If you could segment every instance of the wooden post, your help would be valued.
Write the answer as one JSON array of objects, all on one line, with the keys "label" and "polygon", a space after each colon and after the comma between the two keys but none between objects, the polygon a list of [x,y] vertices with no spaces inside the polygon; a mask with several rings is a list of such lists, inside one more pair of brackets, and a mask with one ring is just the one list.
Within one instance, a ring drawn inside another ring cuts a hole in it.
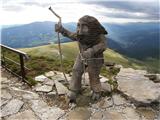
[{"label": "wooden post", "polygon": [[23,55],[21,54],[19,54],[20,60],[21,72],[22,79],[24,82],[25,76],[25,71],[24,64]]},{"label": "wooden post", "polygon": [[2,64],[5,68],[5,60],[4,49],[3,50],[1,46],[1,48],[2,60]]}]

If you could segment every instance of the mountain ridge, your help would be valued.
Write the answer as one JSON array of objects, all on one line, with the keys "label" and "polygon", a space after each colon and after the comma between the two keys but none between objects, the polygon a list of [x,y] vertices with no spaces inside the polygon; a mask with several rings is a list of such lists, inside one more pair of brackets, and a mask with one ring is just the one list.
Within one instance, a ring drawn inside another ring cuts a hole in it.
[{"label": "mountain ridge", "polygon": [[[157,27],[157,23],[132,23],[117,25],[119,24],[112,24],[102,23],[102,24],[107,30],[109,34],[107,35],[108,43],[107,47],[108,47],[115,50],[120,53],[130,57],[141,59],[151,57],[155,58],[159,58],[159,27]],[[18,48],[30,47],[48,44],[49,43],[53,43],[57,41],[57,35],[54,31],[54,26],[55,22],[47,21],[43,22],[35,22],[33,23],[20,26],[17,26],[9,28],[2,28],[2,43],[11,47]],[[75,31],[76,29],[76,23],[64,23],[63,26],[71,31]],[[70,42],[71,40],[65,37],[61,36],[61,41],[64,42]]]}]

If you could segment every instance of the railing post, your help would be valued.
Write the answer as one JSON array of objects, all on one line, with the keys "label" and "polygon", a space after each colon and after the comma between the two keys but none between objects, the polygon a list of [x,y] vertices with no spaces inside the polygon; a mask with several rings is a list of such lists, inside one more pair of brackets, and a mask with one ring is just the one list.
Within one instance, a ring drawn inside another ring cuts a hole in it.
[{"label": "railing post", "polygon": [[2,65],[5,66],[5,59],[4,52],[4,48],[3,50],[1,46],[1,48],[2,60]]},{"label": "railing post", "polygon": [[25,77],[25,73],[24,62],[23,55],[21,54],[19,54],[20,60],[21,72],[22,79],[24,82]]}]

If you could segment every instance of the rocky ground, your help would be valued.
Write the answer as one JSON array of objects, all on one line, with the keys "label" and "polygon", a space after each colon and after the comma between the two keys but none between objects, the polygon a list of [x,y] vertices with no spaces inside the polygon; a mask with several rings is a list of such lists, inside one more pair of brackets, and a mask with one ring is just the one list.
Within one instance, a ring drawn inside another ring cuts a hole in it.
[{"label": "rocky ground", "polygon": [[[122,67],[120,71],[114,79],[118,82],[118,86],[116,91],[112,91],[113,88],[114,87],[108,84],[108,79],[102,76],[101,77],[101,83],[106,94],[105,93],[100,100],[95,102],[90,99],[91,95],[88,79],[88,75],[86,73],[86,80],[87,81],[83,82],[82,94],[78,96],[77,101],[77,105],[73,104],[68,104],[68,100],[66,96],[68,92],[68,85],[64,79],[63,74],[59,72],[53,71],[48,72],[42,75],[35,77],[35,80],[39,82],[36,86],[30,87],[17,78],[10,74],[5,70],[1,69],[2,74],[1,81],[1,119],[4,120],[160,120],[160,82],[159,75],[147,74],[147,72],[142,70],[136,70],[129,68],[124,68]],[[67,75],[69,81],[71,76]]]}]

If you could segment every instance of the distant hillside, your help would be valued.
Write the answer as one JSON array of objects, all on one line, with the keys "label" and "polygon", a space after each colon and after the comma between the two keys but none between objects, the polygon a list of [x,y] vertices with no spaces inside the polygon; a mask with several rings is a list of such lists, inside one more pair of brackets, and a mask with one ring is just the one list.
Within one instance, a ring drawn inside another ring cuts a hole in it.
[{"label": "distant hillside", "polygon": [[114,49],[120,53],[126,55],[130,57],[141,59],[145,59],[149,57],[158,58],[159,58],[160,52],[159,48],[160,42],[160,32],[159,23],[131,23],[119,25],[109,24],[105,23],[107,24],[104,24],[105,28],[108,30],[109,34],[108,38],[113,39],[109,42],[114,41],[114,43],[118,44],[118,47],[111,44],[110,48]]},{"label": "distant hillside", "polygon": [[[158,23],[140,23],[120,24],[122,25],[115,24],[111,24],[103,23],[104,26],[107,30],[109,34],[107,35],[108,41],[108,47],[115,50],[116,51],[129,57],[135,58],[143,60],[150,58],[154,58],[158,59],[160,54],[159,51],[159,30]],[[57,41],[57,35],[54,31],[54,22],[36,22],[29,24],[25,25],[2,29],[2,44],[3,44],[16,48],[31,47],[35,46],[44,45],[52,42],[52,43]],[[76,23],[67,23],[63,25],[68,29],[72,31],[76,31]],[[61,42],[66,42],[70,41],[68,38],[62,37],[61,38]]]},{"label": "distant hillside", "polygon": [[[49,43],[52,42],[52,43],[57,41],[57,33],[55,33],[54,26],[55,24],[56,23],[47,21],[48,22],[36,22],[29,24],[13,27],[6,28],[2,28],[2,44],[4,44],[11,47],[16,48],[32,47],[35,46],[44,45]],[[71,41],[68,39],[63,37],[63,39],[61,36],[62,40],[60,41],[65,42]]]}]

